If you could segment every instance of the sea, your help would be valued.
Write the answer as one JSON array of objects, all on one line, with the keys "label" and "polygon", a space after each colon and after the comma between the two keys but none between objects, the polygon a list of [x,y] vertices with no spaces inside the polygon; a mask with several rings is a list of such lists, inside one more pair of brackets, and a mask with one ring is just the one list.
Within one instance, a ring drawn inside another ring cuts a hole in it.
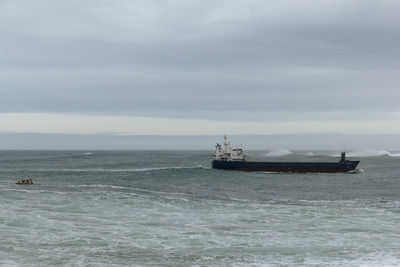
[{"label": "sea", "polygon": [[[400,153],[395,151],[349,151],[348,155],[360,160],[358,173],[316,174],[272,173],[217,170],[210,167],[212,151],[0,151],[0,266],[400,266]],[[299,151],[278,150],[274,151],[252,151],[249,156],[256,160],[305,161],[339,161],[339,151]],[[34,185],[17,185],[17,180],[33,179]]]}]

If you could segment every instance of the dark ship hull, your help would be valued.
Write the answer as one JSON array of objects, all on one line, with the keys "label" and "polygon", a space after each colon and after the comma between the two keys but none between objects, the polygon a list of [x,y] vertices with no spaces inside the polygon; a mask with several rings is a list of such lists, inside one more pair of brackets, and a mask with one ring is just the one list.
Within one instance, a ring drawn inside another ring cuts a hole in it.
[{"label": "dark ship hull", "polygon": [[336,162],[255,162],[240,160],[242,161],[235,161],[213,160],[212,163],[212,168],[229,170],[250,171],[275,172],[282,172],[305,173],[329,173],[350,172],[355,170],[359,162],[360,161],[351,161],[347,160]]}]

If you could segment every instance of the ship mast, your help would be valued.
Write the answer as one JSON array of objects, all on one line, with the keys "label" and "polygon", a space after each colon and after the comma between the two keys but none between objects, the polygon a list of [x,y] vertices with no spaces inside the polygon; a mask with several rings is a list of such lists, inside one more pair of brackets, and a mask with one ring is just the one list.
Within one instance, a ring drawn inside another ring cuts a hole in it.
[{"label": "ship mast", "polygon": [[226,151],[227,147],[227,146],[231,143],[227,142],[227,136],[225,133],[224,138],[224,146]]}]

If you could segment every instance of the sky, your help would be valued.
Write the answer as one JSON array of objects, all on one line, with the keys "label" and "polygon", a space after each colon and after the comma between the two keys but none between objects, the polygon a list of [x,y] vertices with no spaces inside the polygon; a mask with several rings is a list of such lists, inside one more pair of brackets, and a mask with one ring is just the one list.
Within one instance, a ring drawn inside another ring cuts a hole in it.
[{"label": "sky", "polygon": [[85,0],[54,1],[50,0],[0,0],[0,134],[27,133],[88,135],[93,134],[141,135],[251,135],[322,134],[367,135],[400,135],[400,15],[400,0],[299,0],[295,1],[265,0],[240,1],[236,0],[172,0],[168,1],[152,0]]}]

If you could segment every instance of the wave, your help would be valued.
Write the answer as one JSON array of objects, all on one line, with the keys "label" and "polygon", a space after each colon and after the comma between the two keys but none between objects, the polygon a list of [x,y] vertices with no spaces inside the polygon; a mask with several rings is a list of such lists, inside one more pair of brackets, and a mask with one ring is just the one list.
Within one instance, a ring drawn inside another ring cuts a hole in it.
[{"label": "wave", "polygon": [[105,184],[83,184],[79,185],[67,185],[67,187],[72,188],[100,188],[109,189],[124,190],[124,193],[129,193],[127,190],[132,190],[137,192],[135,193],[130,192],[130,195],[131,194],[138,195],[139,191],[142,195],[144,193],[154,194],[166,197],[166,198],[177,199],[185,201],[189,201],[188,199],[182,198],[178,196],[190,196],[190,194],[183,193],[177,192],[170,192],[151,190],[128,186],[120,186]]},{"label": "wave", "polygon": [[179,166],[165,167],[144,168],[128,169],[64,169],[66,168],[60,169],[0,169],[0,171],[22,171],[43,172],[134,172],[155,171],[159,170],[180,169],[206,169],[199,165],[197,166],[193,166],[183,167]]},{"label": "wave", "polygon": [[106,188],[121,189],[129,189],[129,187],[123,186],[118,186],[106,184],[81,184],[79,185],[65,185],[68,187],[97,187],[95,188],[99,187],[102,188],[102,187]]},{"label": "wave", "polygon": [[179,166],[175,167],[162,167],[148,168],[144,168],[134,169],[131,171],[148,171],[161,170],[178,169],[200,169],[204,168],[200,165],[196,166],[192,166],[184,167]]},{"label": "wave", "polygon": [[362,169],[356,169],[349,171],[346,173],[351,174],[355,174],[362,173],[365,171]]},{"label": "wave", "polygon": [[278,150],[274,150],[270,151],[263,156],[271,157],[275,157],[282,156],[290,154],[292,154],[292,152],[288,150],[284,149],[276,149]]},{"label": "wave", "polygon": [[[400,157],[400,152],[392,152],[384,150],[383,150],[364,149],[360,150],[355,150],[347,152],[346,151],[346,156],[349,157],[378,157],[383,156],[396,157]],[[332,154],[320,154],[320,156],[324,156],[333,157],[338,158],[336,157],[341,157],[341,153],[340,152],[336,152]]]},{"label": "wave", "polygon": [[385,156],[396,157],[400,157],[400,153],[394,153],[384,150],[379,150],[363,149],[365,150],[355,151],[351,151],[347,153],[347,156],[350,157],[372,157]]}]

